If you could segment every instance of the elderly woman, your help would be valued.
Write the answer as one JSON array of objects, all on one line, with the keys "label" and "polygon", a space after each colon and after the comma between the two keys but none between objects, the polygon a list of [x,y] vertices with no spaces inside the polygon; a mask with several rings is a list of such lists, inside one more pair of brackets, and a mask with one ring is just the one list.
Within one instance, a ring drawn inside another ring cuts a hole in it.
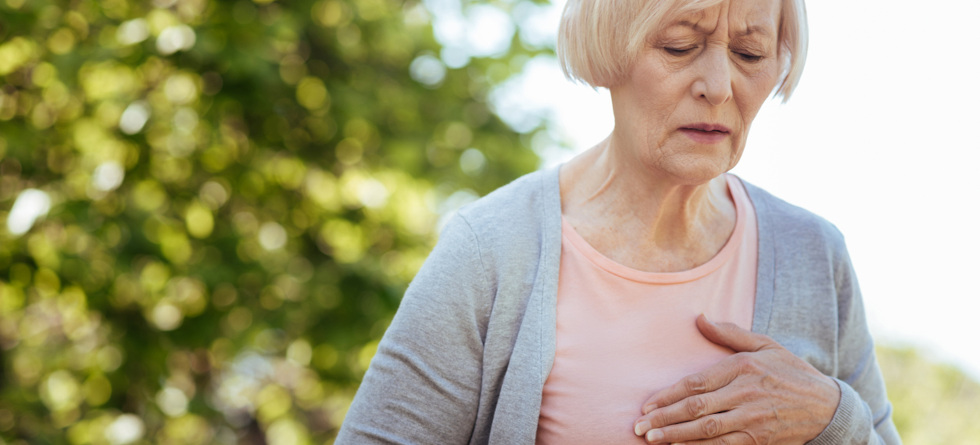
[{"label": "elderly woman", "polygon": [[337,443],[526,444],[702,443],[709,444],[802,443],[840,444],[899,443],[868,329],[856,280],[840,233],[829,223],[727,173],[740,159],[753,118],[770,94],[788,98],[800,78],[806,49],[806,21],[803,0],[569,0],[560,29],[559,54],[566,73],[591,85],[610,89],[616,127],[606,140],[557,169],[530,174],[462,209],[444,230],[439,243],[410,286],[347,415]]}]

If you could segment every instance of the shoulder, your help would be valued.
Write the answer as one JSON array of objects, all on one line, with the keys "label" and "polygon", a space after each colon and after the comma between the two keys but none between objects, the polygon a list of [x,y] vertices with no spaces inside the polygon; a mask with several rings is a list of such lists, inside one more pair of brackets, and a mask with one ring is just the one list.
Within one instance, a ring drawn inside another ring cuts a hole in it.
[{"label": "shoulder", "polygon": [[756,210],[758,225],[758,291],[756,297],[756,318],[754,328],[766,334],[825,374],[837,377],[841,364],[839,352],[842,329],[855,307],[860,307],[860,295],[842,234],[834,225],[816,214],[778,198],[758,187],[746,183],[746,188]]},{"label": "shoulder", "polygon": [[557,227],[560,231],[560,195],[558,190],[556,169],[548,169],[527,174],[477,200],[461,208],[453,219],[463,221],[481,246],[493,250],[529,247],[526,243],[541,239],[543,233],[557,222]]},{"label": "shoulder", "polygon": [[503,224],[509,226],[534,222],[546,217],[542,211],[546,210],[558,196],[552,193],[557,185],[556,171],[548,169],[529,173],[498,189],[459,210],[458,214],[463,217],[478,231],[492,230]]},{"label": "shoulder", "polygon": [[761,188],[742,179],[756,212],[760,227],[760,232],[765,231],[774,238],[773,241],[784,248],[795,247],[808,250],[812,252],[814,248],[829,254],[837,259],[846,252],[844,236],[836,226],[824,218],[804,208],[791,204]]}]

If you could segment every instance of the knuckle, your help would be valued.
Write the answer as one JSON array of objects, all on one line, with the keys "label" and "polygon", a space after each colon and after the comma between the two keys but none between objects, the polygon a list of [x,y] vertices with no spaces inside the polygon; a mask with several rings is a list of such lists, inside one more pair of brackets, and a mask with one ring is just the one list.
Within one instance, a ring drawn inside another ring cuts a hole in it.
[{"label": "knuckle", "polygon": [[701,373],[697,373],[692,375],[685,379],[685,387],[688,392],[697,394],[704,393],[707,388],[707,377]]},{"label": "knuckle", "polygon": [[[722,425],[720,420],[716,417],[707,417],[702,420],[701,425],[702,433],[707,437],[712,438],[720,435],[722,431]],[[726,440],[723,437],[722,440]]]},{"label": "knuckle", "polygon": [[750,372],[756,368],[756,364],[754,359],[752,355],[748,353],[737,353],[734,359],[739,371],[743,373]]},{"label": "knuckle", "polygon": [[756,433],[749,431],[741,431],[731,436],[734,436],[729,440],[732,445],[763,445],[767,442],[761,440],[757,437]]},{"label": "knuckle", "polygon": [[759,385],[753,385],[742,389],[743,393],[744,393],[743,398],[749,400],[757,400],[766,397],[768,391]]},{"label": "knuckle", "polygon": [[686,407],[689,415],[693,418],[699,418],[705,415],[707,410],[707,404],[703,397],[690,397],[686,403]]},{"label": "knuckle", "polygon": [[725,435],[720,439],[723,439],[725,444],[730,445],[761,445],[755,437],[750,433],[741,431],[730,434]]},{"label": "knuckle", "polygon": [[773,391],[780,386],[778,377],[771,373],[765,373],[761,375],[760,382],[760,386],[764,389],[768,391]]}]

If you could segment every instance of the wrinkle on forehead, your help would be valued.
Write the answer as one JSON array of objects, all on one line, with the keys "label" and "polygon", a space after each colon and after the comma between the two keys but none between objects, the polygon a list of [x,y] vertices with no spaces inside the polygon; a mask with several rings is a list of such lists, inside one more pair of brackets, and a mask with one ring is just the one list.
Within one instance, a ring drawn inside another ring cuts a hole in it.
[{"label": "wrinkle on forehead", "polygon": [[778,25],[782,4],[781,0],[743,0],[730,2],[730,7],[728,11],[729,21],[733,26],[733,34],[739,36],[746,36],[752,34],[758,34],[768,37],[775,37],[778,32]]},{"label": "wrinkle on forehead", "polygon": [[720,23],[718,19],[720,15],[717,10],[721,7],[721,3],[708,8],[683,14],[678,17],[671,26],[680,26],[690,28],[699,33],[706,34],[712,34]]},{"label": "wrinkle on forehead", "polygon": [[742,37],[755,34],[765,37],[776,37],[777,27],[781,5],[781,0],[726,0],[699,10],[679,11],[668,27],[678,26],[690,28],[696,32],[704,34],[712,34],[721,24],[722,12],[727,10],[728,21],[726,24],[732,34],[737,37]]}]

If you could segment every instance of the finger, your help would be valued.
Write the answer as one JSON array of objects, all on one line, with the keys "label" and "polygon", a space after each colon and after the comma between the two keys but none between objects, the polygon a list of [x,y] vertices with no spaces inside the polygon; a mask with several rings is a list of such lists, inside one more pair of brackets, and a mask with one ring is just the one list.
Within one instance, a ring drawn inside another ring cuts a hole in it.
[{"label": "finger", "polygon": [[767,336],[749,331],[739,327],[732,323],[715,323],[711,321],[702,313],[696,320],[696,325],[703,336],[714,343],[719,345],[728,347],[732,349],[736,352],[755,352],[775,344],[773,340]]},{"label": "finger", "polygon": [[715,391],[731,383],[738,376],[738,367],[731,356],[702,371],[686,376],[676,383],[658,392],[645,401],[642,410],[643,414],[647,414],[655,409],[671,405],[692,396]]},{"label": "finger", "polygon": [[717,393],[691,396],[679,402],[654,410],[634,421],[634,431],[636,435],[643,435],[649,430],[692,421],[713,414],[729,410],[733,407],[731,403],[726,403],[724,398],[716,396]]},{"label": "finger", "polygon": [[725,414],[714,414],[692,421],[649,430],[644,436],[645,440],[651,444],[669,443],[673,444],[685,442],[715,439],[721,437],[738,430],[738,426],[732,425],[733,416]]},{"label": "finger", "polygon": [[752,445],[758,442],[754,441],[750,435],[741,431],[736,431],[713,438],[709,439],[688,441],[674,444],[672,445]]}]

